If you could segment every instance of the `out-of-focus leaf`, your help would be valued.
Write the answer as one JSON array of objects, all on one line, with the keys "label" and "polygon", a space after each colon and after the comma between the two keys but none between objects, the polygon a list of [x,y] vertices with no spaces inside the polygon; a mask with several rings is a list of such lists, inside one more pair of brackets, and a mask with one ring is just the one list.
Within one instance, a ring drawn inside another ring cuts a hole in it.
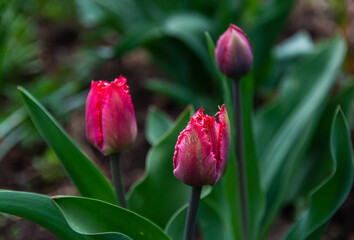
[{"label": "out-of-focus leaf", "polygon": [[19,126],[27,116],[25,109],[22,106],[21,108],[17,110],[5,119],[0,123],[0,139],[2,139],[8,134],[15,128]]},{"label": "out-of-focus leaf", "polygon": [[315,51],[315,47],[311,39],[310,35],[306,32],[300,31],[293,36],[289,38],[282,42],[273,49],[272,56],[274,59],[274,63],[271,71],[268,78],[262,87],[264,88],[268,88],[273,91],[276,89],[279,82],[284,76],[286,74],[294,68],[301,59],[303,57],[307,55],[311,54]]},{"label": "out-of-focus leaf", "polygon": [[301,158],[292,170],[290,187],[288,190],[286,196],[286,202],[289,202],[299,197],[307,195],[310,191],[320,184],[330,173],[333,165],[332,161],[329,157],[329,152],[323,149],[330,149],[330,144],[328,140],[330,137],[330,132],[327,130],[331,128],[332,120],[328,116],[332,115],[340,104],[342,110],[345,115],[350,116],[351,106],[352,100],[354,96],[354,84],[350,85],[346,86],[332,99],[330,101],[326,108],[318,125],[307,154],[306,157]]},{"label": "out-of-focus leaf", "polygon": [[306,239],[330,219],[347,197],[353,183],[353,173],[354,169],[353,154],[350,138],[349,129],[344,115],[340,108],[337,108],[334,117],[332,125],[330,143],[330,149],[333,166],[330,176],[326,179],[317,188],[313,190],[310,196],[310,205],[308,210],[302,217],[297,220],[285,238],[287,240],[299,240]]},{"label": "out-of-focus leaf", "polygon": [[143,12],[139,10],[139,3],[129,0],[122,0],[118,1],[114,0],[87,0],[93,2],[104,11],[107,20],[116,28],[121,31],[125,33],[129,31],[137,28],[141,24],[146,22],[147,20]]},{"label": "out-of-focus leaf", "polygon": [[293,148],[293,143],[295,143],[298,136],[302,133],[301,129],[308,125],[309,120],[313,118],[314,114],[319,115],[323,109],[325,98],[334,82],[344,57],[345,47],[343,40],[340,37],[335,39],[319,48],[314,55],[305,60],[284,79],[279,102],[276,106],[271,107],[260,114],[256,120],[256,138],[258,141],[258,147],[262,169],[264,169],[263,174],[264,186],[268,188],[277,170],[280,167],[285,156],[289,154],[289,149]]},{"label": "out-of-focus leaf", "polygon": [[15,129],[5,137],[1,139],[0,140],[0,162],[4,156],[18,143],[30,133],[28,132],[24,126],[21,126]]},{"label": "out-of-focus leaf", "polygon": [[115,240],[127,240],[131,239],[152,240],[169,240],[170,238],[157,226],[148,220],[131,211],[99,200],[79,197],[71,197],[59,196],[51,199],[62,213],[67,222],[73,230],[83,235],[87,235],[96,240],[110,239]]},{"label": "out-of-focus leaf", "polygon": [[97,24],[104,18],[104,14],[103,10],[96,5],[93,1],[89,0],[75,0],[77,5],[78,15],[80,20],[82,24],[88,26],[92,26]]},{"label": "out-of-focus leaf", "polygon": [[301,62],[284,80],[282,87],[280,100],[276,104],[265,110],[256,118],[256,135],[257,145],[260,156],[260,161],[262,172],[261,178],[263,186],[267,194],[267,211],[264,216],[262,234],[264,235],[272,222],[282,203],[289,185],[291,174],[297,160],[302,158],[308,146],[318,121],[326,105],[326,98],[335,81],[335,78],[341,66],[345,52],[345,45],[342,39],[338,37],[317,48],[315,53]]},{"label": "out-of-focus leaf", "polygon": [[191,104],[198,110],[202,105],[207,112],[215,112],[217,106],[215,106],[215,100],[209,97],[200,95],[200,93],[195,92],[178,84],[160,80],[149,80],[145,86],[148,89],[152,91],[168,97],[173,100],[184,105]]},{"label": "out-of-focus leaf", "polygon": [[134,31],[130,32],[117,47],[116,53],[119,54],[140,46],[145,45],[151,41],[160,40],[164,37],[170,37],[178,39],[191,49],[200,59],[204,63],[209,66],[211,61],[207,61],[207,52],[203,44],[199,41],[205,31],[210,31],[213,25],[209,19],[200,14],[182,13],[172,14],[165,18],[160,19],[158,22],[152,22],[148,25],[144,24]]},{"label": "out-of-focus leaf", "polygon": [[4,190],[0,190],[0,212],[18,216],[27,219],[36,223],[42,226],[50,231],[54,234],[61,239],[84,240],[89,238],[82,236],[71,229],[60,212],[50,200],[51,199],[47,196],[32,193],[11,191]]},{"label": "out-of-focus leaf", "polygon": [[174,147],[181,131],[186,127],[191,115],[191,107],[188,107],[180,116],[167,132],[162,139],[151,148],[147,155],[145,176],[137,183],[132,188],[129,194],[128,203],[129,209],[149,219],[161,227],[164,228],[167,222],[170,218],[182,205],[188,201],[189,195],[188,187],[176,178],[173,174],[173,161]]},{"label": "out-of-focus leaf", "polygon": [[257,18],[253,27],[248,31],[248,35],[252,43],[253,50],[254,54],[254,69],[255,77],[257,84],[263,81],[268,69],[266,69],[269,65],[269,59],[272,47],[274,45],[278,35],[280,31],[283,27],[293,5],[294,0],[289,0],[285,1],[281,0],[274,0],[269,2],[265,3],[263,9],[257,14]]},{"label": "out-of-focus leaf", "polygon": [[172,121],[170,117],[168,116],[163,112],[159,110],[155,107],[150,107],[148,111],[148,114],[146,122],[146,137],[150,144],[152,145],[156,144],[163,135],[170,127],[172,125]]},{"label": "out-of-focus leaf", "polygon": [[2,5],[0,7],[1,16],[0,27],[0,89],[3,84],[10,82],[17,78],[19,74],[27,74],[36,72],[38,69],[38,63],[35,59],[39,52],[38,42],[35,42],[34,27],[31,21],[25,16],[16,10],[16,1],[7,1]]},{"label": "out-of-focus leaf", "polygon": [[274,54],[275,59],[282,61],[298,57],[303,55],[312,53],[315,49],[314,43],[312,42],[311,37],[307,32],[301,31],[275,47],[273,51],[273,56]]},{"label": "out-of-focus leaf", "polygon": [[[133,30],[126,33],[123,39],[119,44],[116,50],[116,54],[121,54],[139,46],[144,46],[151,54],[161,69],[169,75],[169,80],[176,82],[180,86],[199,95],[203,95],[207,92],[209,98],[217,98],[219,95],[219,86],[213,81],[216,73],[208,56],[207,48],[204,43],[204,39],[203,34],[205,30],[212,31],[214,27],[213,22],[201,14],[188,12],[179,12],[160,17],[157,21],[146,21],[139,25]],[[170,93],[167,97],[173,97]],[[183,96],[183,94],[178,95]]]},{"label": "out-of-focus leaf", "polygon": [[122,54],[132,50],[133,49],[147,44],[152,41],[160,40],[163,36],[163,34],[161,31],[160,26],[155,23],[150,23],[149,25],[145,24],[139,29],[134,32],[127,34],[122,40],[119,44],[114,51],[116,55],[117,54]]},{"label": "out-of-focus leaf", "polygon": [[72,141],[50,114],[45,109],[33,96],[24,89],[20,87],[19,90],[21,97],[32,120],[40,133],[56,155],[60,161],[66,172],[81,194],[84,196],[100,199],[112,203],[116,203],[114,192],[111,185],[107,179],[102,173],[76,145]]}]

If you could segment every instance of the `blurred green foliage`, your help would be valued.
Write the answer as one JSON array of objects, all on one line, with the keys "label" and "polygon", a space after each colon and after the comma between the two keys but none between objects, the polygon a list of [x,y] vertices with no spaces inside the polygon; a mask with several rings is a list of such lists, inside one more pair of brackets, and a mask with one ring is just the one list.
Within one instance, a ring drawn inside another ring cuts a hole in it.
[{"label": "blurred green foliage", "polygon": [[21,77],[38,72],[38,62],[39,48],[37,40],[36,42],[35,30],[36,30],[34,25],[30,20],[29,16],[18,14],[16,6],[14,1],[2,1],[0,4],[0,14],[1,12],[0,21],[0,91],[8,81],[13,83]]},{"label": "blurred green foliage", "polygon": [[[272,60],[271,51],[293,6],[293,0],[283,1],[279,0],[267,1],[234,1],[224,0],[217,3],[210,1],[143,1],[83,0],[77,0],[79,16],[81,23],[97,31],[104,26],[120,33],[120,39],[114,47],[115,56],[120,56],[134,48],[143,47],[149,51],[157,64],[165,73],[167,78],[162,81],[156,79],[147,86],[150,90],[157,92],[173,99],[185,105],[190,103],[199,108],[203,101],[206,110],[216,110],[212,103],[220,103],[222,99],[221,87],[217,83],[217,74],[208,55],[208,51],[204,38],[204,32],[208,31],[215,40],[227,27],[231,23],[239,25],[248,33],[253,45],[255,58],[254,70],[257,86],[265,83],[273,62]],[[175,89],[185,94],[175,94]]]},{"label": "blurred green foliage", "polygon": [[[298,216],[313,208],[310,199],[327,192],[338,197],[323,216],[315,218],[319,226],[327,221],[343,201],[351,186],[352,176],[346,175],[346,183],[337,196],[330,182],[334,180],[340,182],[336,168],[337,164],[350,164],[352,154],[350,150],[346,121],[352,124],[354,89],[353,77],[342,68],[347,49],[345,42],[340,36],[315,43],[307,32],[301,31],[279,43],[280,37],[295,1],[291,0],[241,0],[237,1],[165,0],[71,0],[56,1],[36,0],[26,1],[9,0],[0,2],[0,97],[4,103],[0,107],[0,160],[16,143],[31,144],[39,138],[23,107],[20,107],[15,85],[24,85],[61,121],[70,119],[70,112],[76,109],[83,109],[90,77],[98,64],[108,59],[120,58],[138,48],[144,48],[165,76],[160,79],[150,79],[145,87],[153,92],[161,94],[182,105],[192,104],[197,109],[203,105],[207,112],[215,112],[217,106],[224,102],[231,109],[231,83],[220,74],[213,61],[213,42],[224,32],[230,23],[241,26],[252,42],[254,54],[254,67],[243,84],[246,138],[246,158],[248,165],[250,202],[258,205],[251,212],[252,237],[261,239],[265,237],[282,207],[287,204],[294,204]],[[200,222],[209,222],[209,214],[221,226],[227,239],[240,237],[237,196],[235,192],[235,163],[231,161],[223,179],[203,201]],[[53,73],[43,68],[43,36],[39,32],[40,21],[59,25],[66,21],[71,23],[78,35],[73,53],[67,58],[60,58],[61,49],[56,51],[60,62]],[[161,145],[172,146],[175,135],[179,133],[174,127],[184,128],[180,121],[174,124],[163,112],[150,108],[146,131],[147,138],[153,147],[148,158],[148,162],[172,158],[173,149],[164,150]],[[143,178],[131,192],[130,199],[137,211],[153,219],[159,217],[150,212],[155,209],[143,207],[148,203],[140,192],[146,191],[138,187],[151,184],[155,194],[164,194],[155,189],[158,176],[150,173],[161,172],[168,175],[166,185],[175,180],[171,172],[165,172],[155,165],[149,168],[149,177]],[[34,166],[49,181],[61,176],[52,175],[58,164],[51,160],[47,167],[43,159],[53,160],[51,153],[45,152],[43,156],[35,159]],[[311,237],[315,229],[307,229],[302,223],[309,215],[298,221],[288,238],[298,239],[302,229]],[[329,1],[329,6],[337,12],[343,11],[344,1]],[[180,198],[179,204],[161,206],[168,212],[175,212],[183,202]],[[89,189],[85,182],[77,181],[78,188]],[[58,144],[57,152],[65,152],[65,145]],[[163,229],[170,215],[165,215],[164,222],[158,222]],[[49,202],[48,198],[34,196],[31,200],[38,198],[45,203]],[[177,211],[169,221],[181,219]],[[169,195],[163,195],[168,199],[178,198],[167,190]],[[339,24],[344,24],[344,17],[339,13],[338,18]],[[208,236],[209,228],[204,228],[201,233]],[[71,234],[72,229],[65,225],[65,232]],[[338,151],[346,152],[346,156],[339,156]],[[183,190],[179,197],[184,197],[188,194]],[[107,35],[114,39],[107,44]],[[28,102],[34,109],[37,103]],[[84,155],[83,163],[90,162]],[[235,157],[232,150],[230,161]],[[342,110],[337,109],[337,105],[341,105]],[[208,41],[204,40],[207,31]],[[339,140],[338,135],[347,141]],[[55,209],[51,209],[55,218]],[[184,121],[189,119],[185,114]],[[51,125],[47,123],[39,126]]]}]

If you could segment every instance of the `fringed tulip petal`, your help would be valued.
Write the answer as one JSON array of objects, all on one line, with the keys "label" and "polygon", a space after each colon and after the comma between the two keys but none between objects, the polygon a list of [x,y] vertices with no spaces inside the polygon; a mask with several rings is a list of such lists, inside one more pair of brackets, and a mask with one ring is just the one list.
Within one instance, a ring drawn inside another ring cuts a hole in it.
[{"label": "fringed tulip petal", "polygon": [[228,119],[225,107],[223,105],[219,113],[221,114],[220,123],[216,122],[215,118],[203,114],[203,108],[199,109],[193,117],[192,117],[185,130],[181,132],[175,147],[175,152],[173,161],[174,165],[174,175],[186,184],[192,186],[214,185],[223,173],[227,160],[229,151],[230,139],[230,135]]},{"label": "fringed tulip petal", "polygon": [[211,150],[212,146],[209,140],[207,135],[202,130],[195,122],[191,121],[188,126],[185,132],[181,134],[178,140],[179,143],[176,149],[177,153],[174,162],[175,167],[174,172],[175,176],[186,184],[192,186],[212,185],[215,181],[216,165],[216,160]]},{"label": "fringed tulip petal", "polygon": [[219,156],[220,156],[219,160],[217,164],[218,174],[218,175],[216,180],[217,182],[223,173],[229,156],[230,142],[231,138],[230,127],[229,117],[228,116],[225,105],[223,105],[220,110],[219,113],[220,130],[219,139]]}]

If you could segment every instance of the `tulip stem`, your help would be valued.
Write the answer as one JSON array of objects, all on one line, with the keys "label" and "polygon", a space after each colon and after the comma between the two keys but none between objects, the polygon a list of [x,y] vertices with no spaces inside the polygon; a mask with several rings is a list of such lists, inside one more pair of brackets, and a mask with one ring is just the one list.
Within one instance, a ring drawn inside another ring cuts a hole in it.
[{"label": "tulip stem", "polygon": [[248,200],[247,185],[246,170],[244,154],[243,132],[242,123],[242,106],[241,85],[241,81],[241,79],[233,80],[233,90],[234,100],[235,114],[236,136],[236,145],[237,165],[239,188],[240,195],[243,230],[244,239],[247,240],[249,239],[249,229]]},{"label": "tulip stem", "polygon": [[122,207],[126,208],[126,202],[125,195],[122,178],[120,163],[120,153],[110,154],[111,164],[111,169],[112,177],[114,185],[115,191],[116,196],[118,205]]},{"label": "tulip stem", "polygon": [[193,186],[192,188],[190,200],[189,204],[188,209],[186,220],[184,236],[184,240],[193,240],[194,238],[194,233],[198,208],[200,197],[201,192],[202,188],[201,186],[197,187]]}]

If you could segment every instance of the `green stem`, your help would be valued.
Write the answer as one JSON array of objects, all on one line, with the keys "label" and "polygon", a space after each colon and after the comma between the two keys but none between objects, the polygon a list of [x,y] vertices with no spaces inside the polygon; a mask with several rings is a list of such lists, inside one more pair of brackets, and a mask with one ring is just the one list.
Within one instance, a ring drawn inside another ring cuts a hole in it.
[{"label": "green stem", "polygon": [[120,164],[120,153],[110,154],[111,164],[111,171],[114,185],[117,201],[118,205],[122,207],[126,208],[126,202],[123,184],[121,171]]},{"label": "green stem", "polygon": [[242,122],[242,108],[241,83],[240,79],[233,81],[233,91],[234,99],[235,115],[236,137],[236,143],[237,167],[241,202],[241,208],[243,229],[243,233],[244,239],[249,240],[249,227],[248,202],[247,183],[245,162],[244,153],[243,133]]},{"label": "green stem", "polygon": [[188,211],[186,219],[185,229],[184,236],[184,240],[193,240],[194,238],[194,232],[196,221],[196,219],[198,208],[202,187],[194,187],[193,185],[192,190],[190,200],[188,208]]}]

